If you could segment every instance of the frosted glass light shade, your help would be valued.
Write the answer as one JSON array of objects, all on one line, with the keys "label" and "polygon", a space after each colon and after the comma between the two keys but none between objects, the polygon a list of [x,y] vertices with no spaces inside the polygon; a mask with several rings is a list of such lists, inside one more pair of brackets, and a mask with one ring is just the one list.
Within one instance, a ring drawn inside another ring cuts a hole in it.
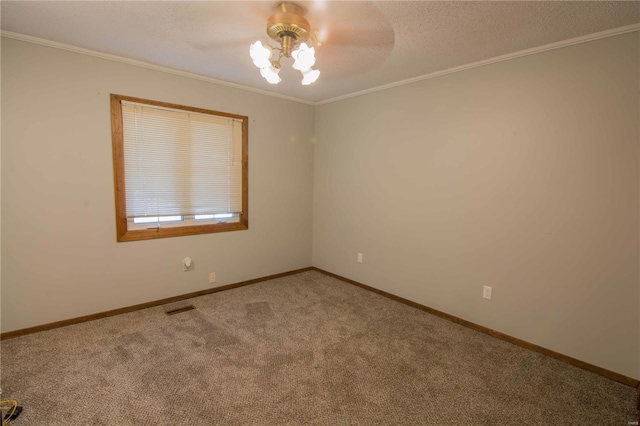
[{"label": "frosted glass light shade", "polygon": [[307,70],[309,71],[302,72],[303,78],[301,85],[309,85],[317,80],[320,74],[320,70]]},{"label": "frosted glass light shade", "polygon": [[250,55],[253,62],[255,66],[261,69],[266,68],[271,66],[270,58],[272,51],[268,46],[263,46],[260,40],[250,45]]},{"label": "frosted glass light shade", "polygon": [[281,79],[278,74],[280,71],[280,69],[275,67],[271,65],[271,66],[263,68],[260,71],[261,75],[266,79],[268,83],[273,84],[278,84],[281,80]]},{"label": "frosted glass light shade", "polygon": [[313,47],[309,47],[306,43],[302,43],[296,51],[292,52],[292,56],[295,61],[293,65],[294,69],[304,72],[310,70],[313,65],[314,65],[316,60],[315,55],[315,50]]},{"label": "frosted glass light shade", "polygon": [[[255,66],[259,68],[262,76],[271,84],[277,84],[282,81],[279,76],[280,68],[280,60],[283,56],[282,51],[279,57],[272,62],[271,58],[274,48],[268,45],[263,45],[261,41],[257,41],[250,45],[250,56]],[[316,63],[315,52],[315,47],[310,47],[305,43],[301,43],[295,51],[291,52],[291,56],[294,60],[293,68],[300,71],[303,76],[302,85],[309,85],[316,81],[319,77],[321,71],[310,69]],[[278,47],[274,49],[280,50]]]}]

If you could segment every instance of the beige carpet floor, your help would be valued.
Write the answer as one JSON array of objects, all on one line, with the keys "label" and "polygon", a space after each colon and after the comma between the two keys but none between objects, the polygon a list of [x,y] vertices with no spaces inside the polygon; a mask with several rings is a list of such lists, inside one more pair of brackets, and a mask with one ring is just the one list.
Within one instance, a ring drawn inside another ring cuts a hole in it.
[{"label": "beige carpet floor", "polygon": [[198,309],[171,316],[165,315],[163,306],[3,341],[1,345],[1,370],[3,398],[17,399],[25,411],[12,425],[272,425],[295,424],[328,425],[626,425],[639,419],[635,406],[635,389],[425,313],[311,270],[300,274],[196,298],[170,306],[175,307],[191,303]]}]

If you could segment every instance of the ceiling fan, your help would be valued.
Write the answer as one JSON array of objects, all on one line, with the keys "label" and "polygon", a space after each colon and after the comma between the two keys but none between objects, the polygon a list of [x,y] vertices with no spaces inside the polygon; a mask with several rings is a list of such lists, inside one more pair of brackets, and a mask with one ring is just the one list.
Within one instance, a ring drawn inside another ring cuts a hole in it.
[{"label": "ceiling fan", "polygon": [[[199,10],[188,17],[188,21],[202,29],[195,33],[198,39],[190,42],[191,46],[197,50],[209,52],[215,50],[223,52],[238,66],[253,58],[247,56],[247,49],[258,40],[264,46],[275,43],[278,49],[282,49],[281,40],[285,40],[285,53],[288,49],[285,26],[274,25],[280,23],[296,26],[290,31],[297,38],[291,37],[291,54],[304,42],[309,48],[313,48],[317,60],[314,66],[322,70],[322,80],[339,78],[366,73],[385,61],[395,43],[394,30],[374,2],[364,1],[350,2],[302,1],[295,2],[218,2],[206,3],[210,10],[208,14]],[[288,56],[280,55],[281,51],[271,48],[270,62],[277,59],[282,66],[288,63]],[[292,74],[286,65],[280,74],[285,80],[282,84],[288,84]],[[271,67],[272,63],[262,63],[260,69]],[[274,75],[274,70],[264,72]],[[275,73],[274,81],[280,77]],[[263,58],[268,54],[263,52]]]}]

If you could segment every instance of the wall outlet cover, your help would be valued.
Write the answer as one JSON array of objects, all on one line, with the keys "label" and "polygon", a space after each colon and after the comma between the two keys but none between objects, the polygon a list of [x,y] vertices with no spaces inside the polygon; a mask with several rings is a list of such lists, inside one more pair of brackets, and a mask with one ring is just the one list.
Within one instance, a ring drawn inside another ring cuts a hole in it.
[{"label": "wall outlet cover", "polygon": [[483,298],[490,299],[492,298],[492,287],[488,286],[484,286],[483,291]]}]

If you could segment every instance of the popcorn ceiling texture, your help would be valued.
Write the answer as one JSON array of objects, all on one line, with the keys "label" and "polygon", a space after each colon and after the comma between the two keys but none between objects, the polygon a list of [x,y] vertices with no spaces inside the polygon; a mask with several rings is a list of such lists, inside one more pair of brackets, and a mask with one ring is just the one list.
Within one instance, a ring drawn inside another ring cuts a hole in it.
[{"label": "popcorn ceiling texture", "polygon": [[[18,425],[210,425],[214,424],[421,425],[547,425],[556,424],[625,425],[638,420],[635,389],[467,328],[312,271],[172,304],[3,341],[1,345],[3,397],[16,399],[24,408]],[[164,310],[191,303],[198,309],[166,317]]]},{"label": "popcorn ceiling texture", "polygon": [[266,83],[252,64],[248,54],[249,44],[258,39],[269,41],[266,35],[266,22],[278,2],[32,2],[2,1],[2,30],[133,59],[314,102],[321,101],[520,51],[640,22],[640,3],[635,1],[620,2],[598,1],[464,1],[418,1],[298,2],[308,9],[306,16],[325,44],[317,51],[317,66],[322,72],[319,80],[308,88],[300,85],[300,74],[292,70],[288,59],[283,60],[282,81],[277,87]]}]

